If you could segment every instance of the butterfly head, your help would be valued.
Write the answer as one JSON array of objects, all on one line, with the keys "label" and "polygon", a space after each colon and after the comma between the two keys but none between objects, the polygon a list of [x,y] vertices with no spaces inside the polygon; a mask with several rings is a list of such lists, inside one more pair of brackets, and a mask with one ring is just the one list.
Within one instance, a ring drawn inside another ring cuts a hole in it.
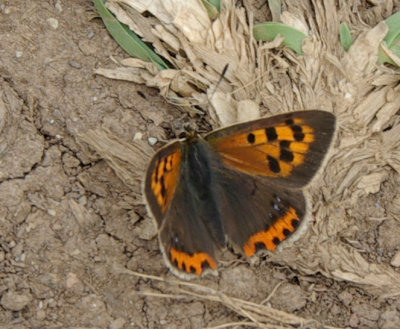
[{"label": "butterfly head", "polygon": [[191,123],[186,123],[183,125],[183,129],[178,133],[178,138],[180,142],[184,142],[188,143],[198,140],[198,135],[194,127],[189,124]]}]

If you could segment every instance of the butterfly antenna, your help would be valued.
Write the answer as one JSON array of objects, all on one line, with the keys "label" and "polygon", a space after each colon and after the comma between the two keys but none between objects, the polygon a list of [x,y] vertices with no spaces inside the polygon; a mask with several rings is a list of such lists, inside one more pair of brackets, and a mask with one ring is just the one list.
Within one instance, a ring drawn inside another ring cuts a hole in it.
[{"label": "butterfly antenna", "polygon": [[211,100],[218,88],[223,78],[224,78],[229,67],[229,64],[226,64],[224,67],[219,79],[210,97],[209,96],[209,101],[211,104]]}]

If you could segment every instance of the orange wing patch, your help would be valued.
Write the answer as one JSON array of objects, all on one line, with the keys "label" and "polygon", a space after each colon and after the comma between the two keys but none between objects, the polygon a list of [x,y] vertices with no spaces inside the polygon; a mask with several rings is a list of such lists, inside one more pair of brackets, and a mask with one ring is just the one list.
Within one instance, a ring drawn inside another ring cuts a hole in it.
[{"label": "orange wing patch", "polygon": [[179,268],[179,270],[185,271],[188,273],[194,273],[198,275],[201,275],[203,271],[206,267],[209,267],[216,270],[217,266],[216,262],[209,254],[202,252],[195,253],[191,255],[187,253],[177,250],[171,246],[170,250],[170,254],[171,262]]},{"label": "orange wing patch", "polygon": [[291,173],[294,167],[299,166],[304,163],[306,155],[311,145],[315,140],[314,129],[310,126],[304,123],[304,119],[295,118],[293,119],[288,119],[277,125],[255,130],[237,135],[233,135],[219,138],[212,143],[217,152],[219,152],[223,161],[227,165],[243,172],[257,175],[273,177],[288,177]]},{"label": "orange wing patch", "polygon": [[181,151],[177,149],[177,151],[164,157],[160,158],[157,160],[153,171],[151,175],[151,189],[154,196],[157,202],[161,209],[161,212],[164,213],[168,207],[171,201],[174,194],[178,178],[180,167],[181,155]]},{"label": "orange wing patch", "polygon": [[270,227],[265,231],[261,231],[254,234],[250,237],[248,241],[244,244],[243,249],[245,254],[249,257],[253,256],[256,252],[259,246],[265,247],[268,251],[274,251],[277,245],[288,237],[288,235],[294,231],[298,225],[300,221],[300,219],[293,207],[289,207],[288,211],[280,218]]}]

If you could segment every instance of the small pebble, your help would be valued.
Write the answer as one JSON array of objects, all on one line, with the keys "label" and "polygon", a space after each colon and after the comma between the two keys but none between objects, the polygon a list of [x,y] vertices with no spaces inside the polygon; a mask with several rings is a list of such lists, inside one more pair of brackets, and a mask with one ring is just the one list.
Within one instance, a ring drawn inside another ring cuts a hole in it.
[{"label": "small pebble", "polygon": [[51,27],[55,30],[58,28],[59,23],[57,19],[53,18],[49,18],[45,21],[47,21]]},{"label": "small pebble", "polygon": [[141,140],[143,136],[144,135],[140,132],[136,132],[133,138],[135,140]]},{"label": "small pebble", "polygon": [[393,257],[390,262],[391,266],[396,267],[400,267],[400,249]]},{"label": "small pebble", "polygon": [[31,295],[29,294],[20,294],[14,291],[9,291],[3,295],[0,302],[0,303],[4,308],[13,311],[19,311],[23,309],[32,299]]},{"label": "small pebble", "polygon": [[65,285],[68,290],[77,284],[79,284],[81,282],[78,278],[76,274],[72,272],[68,272],[67,275]]},{"label": "small pebble", "polygon": [[47,211],[50,216],[54,217],[56,215],[56,211],[53,209],[48,209],[48,211]]},{"label": "small pebble", "polygon": [[55,8],[59,11],[57,12],[62,12],[62,7],[60,1],[56,1],[55,6]]},{"label": "small pebble", "polygon": [[352,99],[353,98],[352,94],[347,92],[347,94],[346,92],[344,97],[346,98],[344,99]]},{"label": "small pebble", "polygon": [[149,136],[148,141],[151,146],[154,146],[157,142],[158,141],[157,138],[151,137],[150,138]]},{"label": "small pebble", "polygon": [[70,60],[69,63],[70,66],[74,68],[79,69],[82,67],[81,64],[73,60]]}]

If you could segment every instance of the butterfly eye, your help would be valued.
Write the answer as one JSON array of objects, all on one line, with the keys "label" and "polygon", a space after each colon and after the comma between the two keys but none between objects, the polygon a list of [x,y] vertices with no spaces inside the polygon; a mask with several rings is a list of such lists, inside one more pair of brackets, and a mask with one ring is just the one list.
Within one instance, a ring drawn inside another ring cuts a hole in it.
[{"label": "butterfly eye", "polygon": [[178,138],[178,139],[182,140],[180,139],[186,139],[188,135],[187,131],[183,131],[179,133]]}]

